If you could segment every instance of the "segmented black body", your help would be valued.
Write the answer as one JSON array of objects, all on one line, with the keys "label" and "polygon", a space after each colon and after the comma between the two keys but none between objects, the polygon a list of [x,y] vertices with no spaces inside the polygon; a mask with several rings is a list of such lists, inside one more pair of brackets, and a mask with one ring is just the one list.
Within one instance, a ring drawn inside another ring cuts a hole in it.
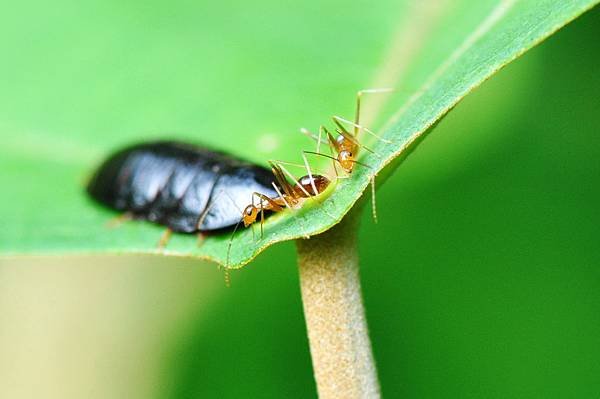
[{"label": "segmented black body", "polygon": [[114,154],[103,163],[93,176],[87,188],[88,193],[96,200],[114,209],[129,212],[136,217],[152,221],[169,227],[174,231],[188,233],[223,229],[233,226],[239,222],[241,217],[241,210],[251,203],[253,192],[259,192],[270,197],[278,196],[271,184],[275,179],[270,170],[232,157],[228,155],[182,142],[162,141],[131,146]]}]

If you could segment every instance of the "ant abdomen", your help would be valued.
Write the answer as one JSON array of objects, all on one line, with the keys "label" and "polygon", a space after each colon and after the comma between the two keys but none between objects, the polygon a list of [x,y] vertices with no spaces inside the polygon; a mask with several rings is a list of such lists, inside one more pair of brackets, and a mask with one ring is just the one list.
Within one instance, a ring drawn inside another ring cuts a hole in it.
[{"label": "ant abdomen", "polygon": [[294,186],[294,193],[299,197],[306,197],[307,192],[312,195],[314,195],[313,190],[314,192],[313,185],[317,192],[316,194],[322,193],[330,185],[330,181],[327,177],[320,175],[313,174],[312,176],[307,175],[302,177],[298,180],[299,185]]}]

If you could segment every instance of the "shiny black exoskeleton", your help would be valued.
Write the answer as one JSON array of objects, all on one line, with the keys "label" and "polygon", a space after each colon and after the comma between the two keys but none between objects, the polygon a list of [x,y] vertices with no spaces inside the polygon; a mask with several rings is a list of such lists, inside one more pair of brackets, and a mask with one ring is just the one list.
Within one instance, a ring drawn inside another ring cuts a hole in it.
[{"label": "shiny black exoskeleton", "polygon": [[189,233],[222,229],[234,226],[240,221],[242,211],[252,200],[252,192],[259,192],[273,198],[277,194],[271,184],[275,179],[270,170],[232,157],[228,155],[182,142],[161,141],[131,146],[116,153],[106,160],[95,173],[87,188],[88,193],[96,200],[114,209],[130,213],[135,217],[152,221],[164,225],[177,232]]}]

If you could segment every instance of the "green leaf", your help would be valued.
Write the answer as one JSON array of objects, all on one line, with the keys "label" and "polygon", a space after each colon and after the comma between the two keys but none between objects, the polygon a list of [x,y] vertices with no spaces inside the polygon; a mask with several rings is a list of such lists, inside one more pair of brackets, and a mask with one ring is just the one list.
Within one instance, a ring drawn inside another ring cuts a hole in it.
[{"label": "green leaf", "polygon": [[[286,212],[269,217],[262,240],[249,229],[238,234],[231,243],[229,266],[242,266],[270,244],[320,233],[339,221],[367,189],[371,176],[408,152],[459,100],[495,72],[592,6],[598,1],[509,0],[473,2],[446,1],[396,5],[394,1],[360,4],[305,2],[291,6],[274,1],[228,4],[117,2],[71,2],[63,0],[49,4],[12,4],[0,18],[0,33],[6,40],[0,44],[3,57],[0,74],[5,80],[0,101],[0,183],[3,195],[0,200],[0,254],[90,252],[155,252],[162,227],[143,222],[131,222],[110,230],[105,225],[116,214],[93,203],[84,193],[85,182],[98,163],[112,151],[132,142],[167,136],[202,143],[263,164],[273,158],[299,163],[301,149],[311,149],[315,144],[296,132],[301,125],[314,130],[334,114],[352,118],[354,93],[362,87],[396,86],[397,90],[384,107],[383,96],[365,97],[365,120],[393,144],[368,138],[362,138],[380,157],[363,152],[360,160],[371,167],[357,169],[351,178],[338,180],[329,192],[294,212]],[[225,264],[230,234],[209,236],[199,248],[194,236],[174,236],[165,252],[174,255],[197,256]],[[328,163],[314,159],[314,170],[330,168]]]}]

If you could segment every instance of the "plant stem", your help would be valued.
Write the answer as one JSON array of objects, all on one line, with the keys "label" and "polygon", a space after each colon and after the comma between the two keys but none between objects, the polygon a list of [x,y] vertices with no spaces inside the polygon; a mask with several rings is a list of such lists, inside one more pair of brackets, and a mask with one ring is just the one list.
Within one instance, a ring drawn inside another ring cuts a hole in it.
[{"label": "plant stem", "polygon": [[357,234],[360,209],[356,209],[345,217],[342,222],[326,232],[306,240],[297,240],[301,290],[314,373],[320,398],[379,398],[380,392],[367,327],[360,285],[358,265]]}]

